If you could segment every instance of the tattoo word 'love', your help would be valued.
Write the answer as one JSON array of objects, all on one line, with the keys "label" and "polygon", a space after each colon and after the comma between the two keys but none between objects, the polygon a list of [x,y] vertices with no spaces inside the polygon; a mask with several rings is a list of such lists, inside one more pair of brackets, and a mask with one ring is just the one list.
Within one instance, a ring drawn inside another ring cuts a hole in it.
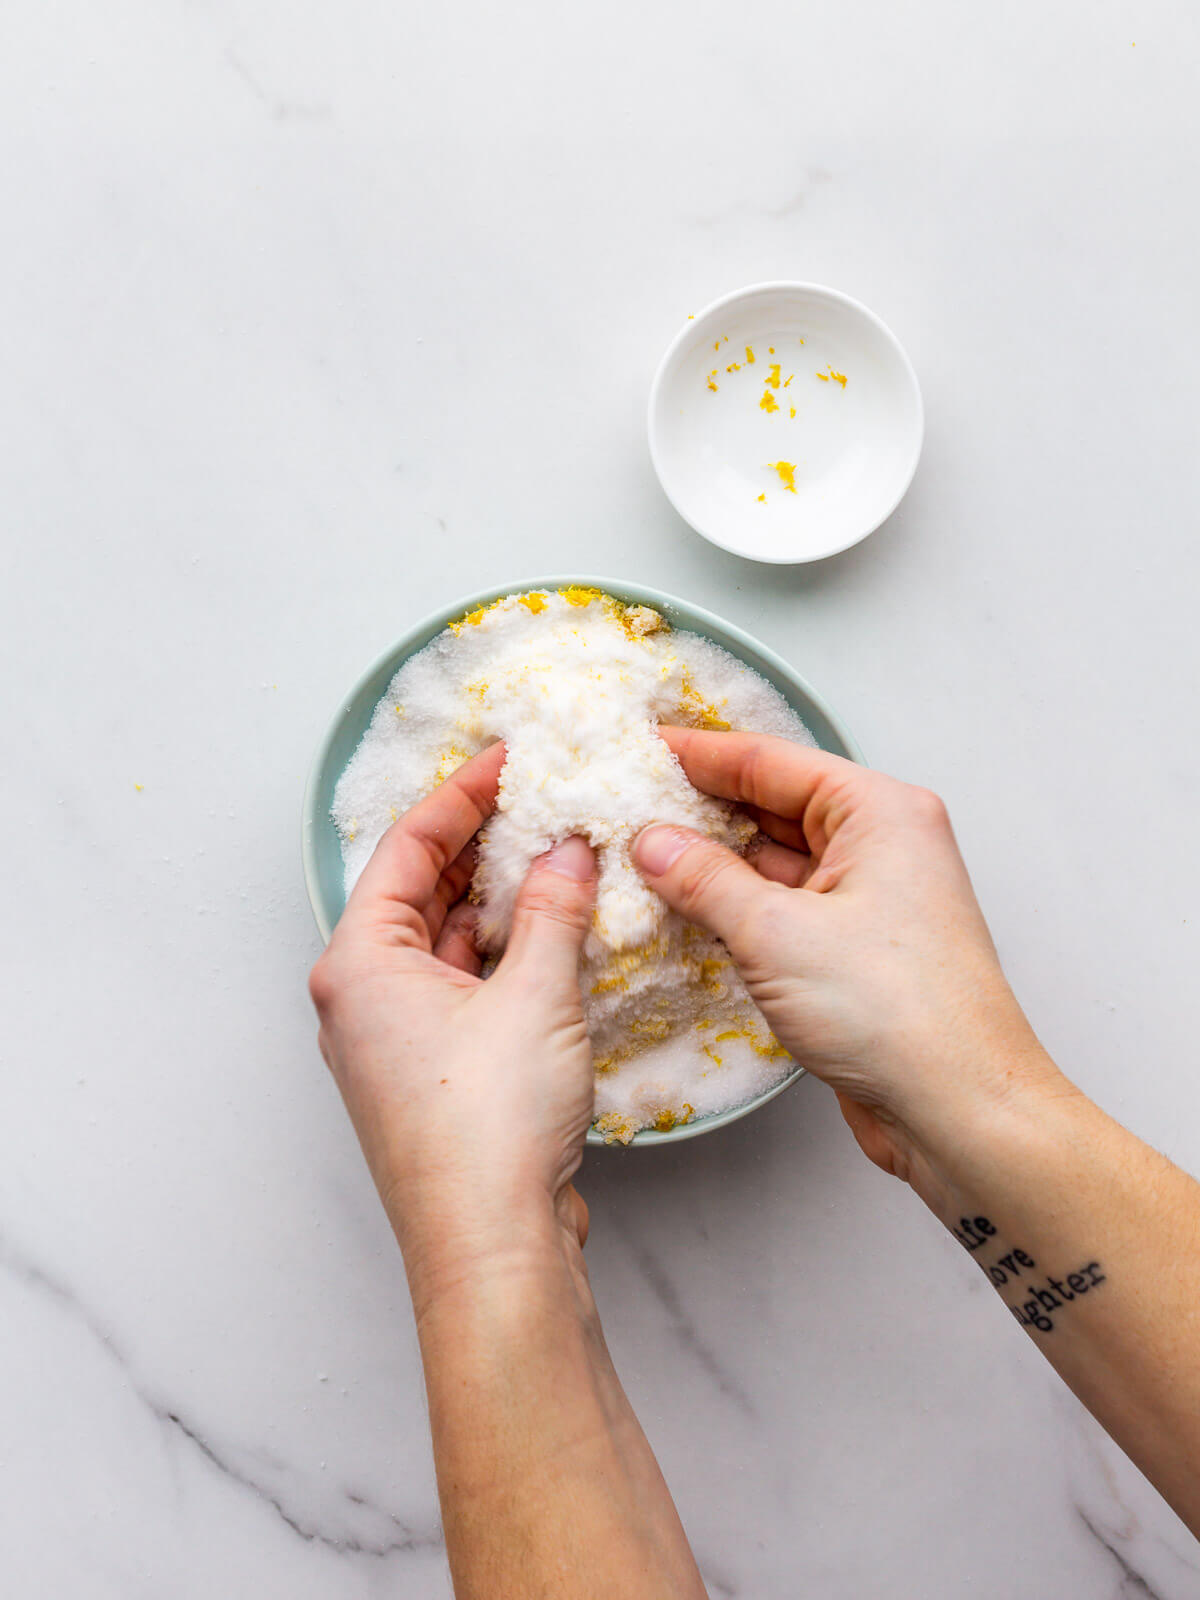
[{"label": "tattoo word 'love'", "polygon": [[[1097,1261],[1092,1261],[1064,1275],[1063,1281],[1049,1276],[1040,1284],[1033,1282],[1030,1276],[1037,1263],[1023,1249],[1016,1248],[988,1263],[979,1263],[998,1289],[1010,1284],[1019,1285],[1018,1293],[1032,1297],[1015,1304],[1005,1298],[1005,1304],[1022,1326],[1048,1333],[1055,1327],[1054,1313],[1107,1280]],[[951,1232],[973,1254],[996,1240],[996,1227],[986,1217],[962,1218]]]}]

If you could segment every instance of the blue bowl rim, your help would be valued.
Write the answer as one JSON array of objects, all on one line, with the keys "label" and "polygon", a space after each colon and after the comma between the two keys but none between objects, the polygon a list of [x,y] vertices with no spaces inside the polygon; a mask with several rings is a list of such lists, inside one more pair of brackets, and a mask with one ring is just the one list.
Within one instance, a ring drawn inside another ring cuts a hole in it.
[{"label": "blue bowl rim", "polygon": [[[569,587],[594,588],[628,604],[642,603],[688,620],[688,629],[710,637],[710,625],[733,639],[744,652],[747,666],[759,661],[790,683],[820,711],[843,745],[847,758],[866,765],[861,747],[835,708],[778,654],[729,621],[696,604],[646,585],[587,575],[560,575],[506,583],[467,596],[417,622],[366,667],[342,698],[315,752],[305,786],[302,815],[302,865],[306,891],[319,934],[327,944],[334,926],[320,892],[316,858],[316,801],[335,740],[350,709],[371,680],[391,664],[391,674],[417,649],[458,618],[507,595],[537,590],[555,590]],[[739,1120],[768,1103],[807,1073],[799,1065],[776,1085],[738,1106],[679,1125],[668,1131],[642,1130],[633,1138],[632,1147],[674,1143],[708,1133]],[[587,1144],[604,1148],[608,1142],[591,1127],[586,1135]]]}]

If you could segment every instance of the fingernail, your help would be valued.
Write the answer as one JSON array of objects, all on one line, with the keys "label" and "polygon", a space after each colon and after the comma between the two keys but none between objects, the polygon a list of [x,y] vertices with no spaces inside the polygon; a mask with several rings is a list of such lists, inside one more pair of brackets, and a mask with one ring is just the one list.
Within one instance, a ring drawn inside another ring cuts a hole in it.
[{"label": "fingernail", "polygon": [[586,840],[580,836],[572,836],[553,847],[543,859],[547,868],[568,878],[582,882],[587,881],[593,876],[594,860],[592,851]]},{"label": "fingernail", "polygon": [[660,876],[666,873],[693,841],[689,836],[670,826],[652,825],[640,833],[634,842],[633,853],[636,862],[649,876]]}]

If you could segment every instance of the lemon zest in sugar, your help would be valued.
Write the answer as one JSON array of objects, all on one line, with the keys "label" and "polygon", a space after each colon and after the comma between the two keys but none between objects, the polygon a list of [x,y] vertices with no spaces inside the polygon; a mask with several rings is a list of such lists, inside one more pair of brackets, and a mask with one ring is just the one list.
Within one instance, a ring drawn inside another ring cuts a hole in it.
[{"label": "lemon zest in sugar", "polygon": [[470,608],[403,663],[380,699],[367,731],[338,781],[331,810],[341,841],[348,893],[393,816],[402,816],[468,760],[501,740],[505,756],[495,810],[481,829],[476,871],[468,888],[482,954],[494,961],[505,950],[517,897],[530,865],[557,841],[578,833],[591,842],[596,858],[597,900],[580,959],[581,1006],[593,1055],[596,1124],[600,1136],[625,1143],[669,1113],[678,1123],[740,1106],[784,1078],[788,1060],[775,1060],[768,1030],[718,939],[671,912],[635,869],[630,851],[637,832],[654,820],[694,828],[734,850],[746,849],[755,827],[733,807],[695,790],[657,731],[662,722],[720,730],[745,728],[811,745],[811,736],[777,690],[711,640],[682,626],[674,632],[657,608],[580,581],[508,595]]}]

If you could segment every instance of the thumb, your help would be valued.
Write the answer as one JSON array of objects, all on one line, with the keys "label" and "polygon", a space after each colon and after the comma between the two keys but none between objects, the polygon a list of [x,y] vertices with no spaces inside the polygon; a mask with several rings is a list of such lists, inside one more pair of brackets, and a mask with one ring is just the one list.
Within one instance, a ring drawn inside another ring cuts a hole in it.
[{"label": "thumb", "polygon": [[573,835],[534,862],[517,897],[509,940],[499,971],[522,972],[548,985],[577,985],[579,954],[590,923],[596,888],[595,860],[592,850],[584,838]]},{"label": "thumb", "polygon": [[671,908],[721,938],[737,960],[746,945],[749,928],[769,888],[760,875],[743,859],[718,842],[680,826],[652,825],[640,833],[633,844],[633,860],[653,888]]}]

